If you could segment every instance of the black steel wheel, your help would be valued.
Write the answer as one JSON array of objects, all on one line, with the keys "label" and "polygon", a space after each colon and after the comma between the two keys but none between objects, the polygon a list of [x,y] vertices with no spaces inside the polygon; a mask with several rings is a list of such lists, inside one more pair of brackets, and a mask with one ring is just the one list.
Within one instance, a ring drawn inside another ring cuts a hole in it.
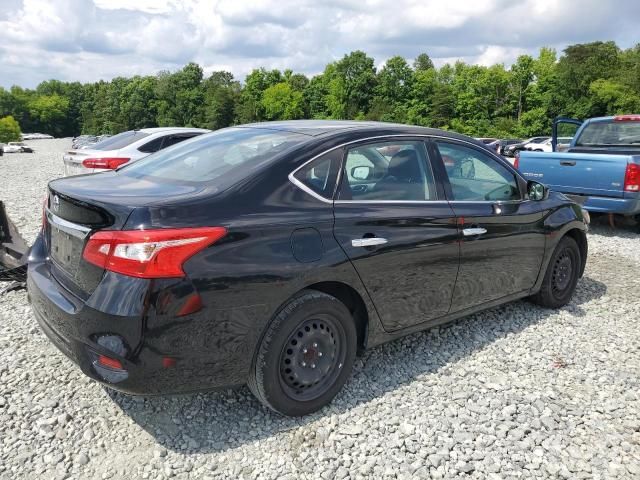
[{"label": "black steel wheel", "polygon": [[353,318],[344,304],[334,297],[319,291],[305,290],[293,298],[276,316],[267,329],[258,349],[248,383],[249,387],[259,400],[270,408],[285,415],[298,416],[313,412],[328,404],[340,390],[348,377],[354,361],[357,343],[357,336]]},{"label": "black steel wheel", "polygon": [[561,239],[556,248],[549,262],[540,291],[531,298],[537,304],[550,308],[559,308],[567,304],[570,300],[575,290],[580,273],[582,259],[579,247],[573,238],[565,236]]},{"label": "black steel wheel", "polygon": [[340,323],[335,321],[330,315],[322,314],[304,321],[291,335],[281,351],[280,372],[280,379],[283,387],[291,397],[300,400],[311,400],[323,394],[329,385],[333,384],[340,373],[346,357],[346,332]]}]

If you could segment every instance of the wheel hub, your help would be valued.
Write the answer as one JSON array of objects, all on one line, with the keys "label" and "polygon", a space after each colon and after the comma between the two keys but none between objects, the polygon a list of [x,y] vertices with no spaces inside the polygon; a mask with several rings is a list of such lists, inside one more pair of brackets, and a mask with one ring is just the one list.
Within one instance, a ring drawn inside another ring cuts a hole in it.
[{"label": "wheel hub", "polygon": [[556,291],[564,291],[569,285],[572,277],[573,269],[571,258],[566,251],[563,254],[559,256],[554,267],[553,276],[553,286]]},{"label": "wheel hub", "polygon": [[280,366],[280,372],[282,381],[295,396],[303,396],[312,395],[314,390],[323,388],[325,382],[334,375],[338,361],[340,346],[336,327],[327,319],[310,319],[299,326],[290,336],[282,352]]}]

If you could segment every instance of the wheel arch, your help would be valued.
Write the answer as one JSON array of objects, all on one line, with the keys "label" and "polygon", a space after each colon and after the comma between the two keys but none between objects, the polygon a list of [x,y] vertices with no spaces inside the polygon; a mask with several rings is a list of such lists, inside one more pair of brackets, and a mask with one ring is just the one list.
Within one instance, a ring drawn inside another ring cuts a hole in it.
[{"label": "wheel arch", "polygon": [[588,254],[588,244],[586,234],[584,231],[577,228],[571,228],[563,236],[567,236],[575,240],[579,247],[581,256],[580,277],[582,277],[586,266],[586,262]]},{"label": "wheel arch", "polygon": [[358,291],[351,286],[345,283],[337,281],[322,281],[305,286],[304,290],[317,290],[332,296],[341,301],[351,313],[355,323],[357,336],[358,353],[362,353],[366,347],[369,324],[369,314],[364,300]]}]

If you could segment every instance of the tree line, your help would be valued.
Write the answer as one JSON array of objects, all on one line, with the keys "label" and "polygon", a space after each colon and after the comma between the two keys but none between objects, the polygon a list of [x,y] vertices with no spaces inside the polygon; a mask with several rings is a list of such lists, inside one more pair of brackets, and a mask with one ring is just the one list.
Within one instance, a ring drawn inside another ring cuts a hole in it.
[{"label": "tree line", "polygon": [[118,77],[108,81],[85,83],[48,80],[29,90],[15,85],[8,90],[0,87],[0,117],[11,116],[19,123],[22,131],[47,133],[59,137],[83,134],[117,133],[125,130],[159,126],[185,126],[215,129],[248,122],[293,119],[359,119],[406,123],[453,130],[473,136],[524,137],[549,133],[552,118],[561,115],[583,118],[608,114],[640,112],[640,44],[625,50],[610,41],[571,45],[559,56],[554,49],[542,48],[536,57],[522,54],[510,68],[498,63],[489,67],[458,62],[436,68],[427,53],[420,54],[411,64],[401,56],[391,57],[380,70],[375,68],[375,60],[362,51],[354,51],[327,65],[322,73],[311,78],[289,70],[254,69],[241,83],[228,71],[216,71],[206,76],[198,64],[190,63],[176,72],[163,71],[153,76]]}]

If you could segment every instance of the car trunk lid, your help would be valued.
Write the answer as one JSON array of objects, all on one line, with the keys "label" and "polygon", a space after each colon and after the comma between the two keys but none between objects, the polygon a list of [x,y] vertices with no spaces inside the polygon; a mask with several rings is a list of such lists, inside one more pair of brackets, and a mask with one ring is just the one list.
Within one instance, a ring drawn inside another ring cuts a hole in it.
[{"label": "car trunk lid", "polygon": [[84,260],[82,255],[86,242],[92,233],[99,230],[122,230],[133,210],[145,210],[147,204],[166,203],[167,198],[178,199],[184,194],[191,197],[204,188],[185,185],[161,184],[152,181],[121,175],[116,172],[108,172],[97,175],[84,175],[50,181],[45,213],[45,238],[54,276],[73,293],[82,298],[87,298],[94,290],[104,275],[104,270]]}]

